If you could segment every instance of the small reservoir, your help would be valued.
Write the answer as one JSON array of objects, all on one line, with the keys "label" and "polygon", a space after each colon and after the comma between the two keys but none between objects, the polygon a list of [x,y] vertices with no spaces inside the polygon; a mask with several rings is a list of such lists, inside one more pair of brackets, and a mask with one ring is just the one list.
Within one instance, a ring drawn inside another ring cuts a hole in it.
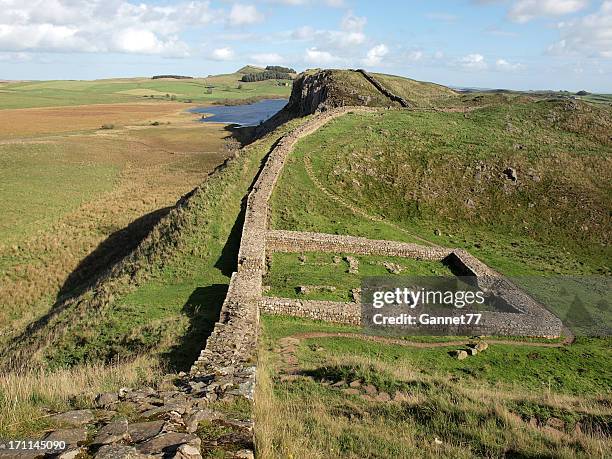
[{"label": "small reservoir", "polygon": [[189,110],[189,112],[213,115],[201,119],[202,122],[207,122],[231,124],[236,124],[242,126],[255,126],[268,119],[281,110],[287,104],[287,99],[265,99],[255,103],[242,105],[226,106],[220,105],[194,108]]}]

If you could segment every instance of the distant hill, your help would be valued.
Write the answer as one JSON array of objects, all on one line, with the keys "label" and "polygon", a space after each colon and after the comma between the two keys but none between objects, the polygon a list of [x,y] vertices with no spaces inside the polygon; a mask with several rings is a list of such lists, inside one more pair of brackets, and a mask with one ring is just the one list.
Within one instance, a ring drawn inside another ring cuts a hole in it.
[{"label": "distant hill", "polygon": [[245,74],[262,72],[265,71],[265,68],[251,65],[247,65],[237,70],[236,73]]}]

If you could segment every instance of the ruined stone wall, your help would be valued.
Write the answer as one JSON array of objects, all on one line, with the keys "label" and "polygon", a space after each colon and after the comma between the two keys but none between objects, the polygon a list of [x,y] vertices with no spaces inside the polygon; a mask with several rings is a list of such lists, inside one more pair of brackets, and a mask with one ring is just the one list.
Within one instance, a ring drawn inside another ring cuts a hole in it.
[{"label": "ruined stone wall", "polygon": [[357,72],[361,73],[365,78],[383,94],[390,99],[394,101],[399,103],[402,107],[409,108],[411,107],[410,103],[403,98],[395,94],[388,89],[377,80],[374,76],[367,72],[363,69],[358,69]]},{"label": "ruined stone wall", "polygon": [[316,252],[349,253],[363,255],[370,255],[393,256],[426,260],[436,260],[441,261],[447,257],[454,251],[450,248],[434,247],[396,241],[376,240],[360,237],[309,232],[302,232],[278,230],[270,230],[266,236],[266,244],[270,252]]},{"label": "ruined stone wall", "polygon": [[[466,251],[391,241],[370,240],[365,238],[314,233],[281,231],[268,231],[269,201],[288,156],[299,139],[312,133],[331,120],[350,112],[376,112],[375,108],[361,107],[339,107],[322,112],[281,138],[272,149],[248,197],[239,251],[237,272],[233,274],[227,295],[222,307],[221,316],[199,357],[192,367],[191,375],[205,378],[217,393],[222,386],[252,398],[255,380],[254,360],[256,349],[259,310],[274,314],[285,314],[356,325],[360,323],[361,312],[359,303],[344,303],[268,298],[262,298],[262,281],[266,266],[266,251],[316,251],[396,256],[443,261],[460,273],[475,277],[483,288],[494,291],[508,301],[519,313],[486,313],[483,324],[494,326],[498,333],[513,335],[559,336],[561,328],[560,321],[539,305],[524,292],[501,277]],[[483,325],[482,334],[492,329]],[[362,71],[376,86],[376,80]]]},{"label": "ruined stone wall", "polygon": [[[550,318],[539,315],[533,315],[520,312],[516,313],[483,311],[479,325],[470,325],[468,329],[455,326],[453,335],[478,334],[485,335],[524,336],[557,337],[560,332],[560,321],[555,317]],[[362,311],[360,303],[348,303],[328,301],[294,299],[288,298],[263,297],[259,303],[261,312],[274,315],[286,315],[349,325],[360,325],[362,321]],[[419,327],[411,326],[411,330],[419,330],[423,333],[434,334],[442,327],[428,325]],[[449,310],[443,315],[451,317],[466,313],[460,310]],[[449,329],[448,325],[445,330]]]},{"label": "ruined stone wall", "polygon": [[358,325],[361,323],[361,307],[359,303],[348,303],[328,301],[306,300],[283,298],[263,297],[259,303],[261,312],[276,315],[285,315],[312,319],[343,324]]},{"label": "ruined stone wall", "polygon": [[262,281],[265,268],[266,236],[268,217],[268,202],[288,156],[296,142],[301,138],[315,131],[330,120],[352,111],[375,111],[375,109],[363,107],[344,107],[329,110],[312,118],[280,139],[272,149],[253,187],[248,196],[238,258],[238,269],[232,276],[226,297],[221,309],[220,317],[206,343],[205,347],[191,369],[191,376],[205,378],[217,388],[223,386],[239,388],[240,392],[248,397],[252,397],[255,380],[255,357],[259,311],[262,289]]}]

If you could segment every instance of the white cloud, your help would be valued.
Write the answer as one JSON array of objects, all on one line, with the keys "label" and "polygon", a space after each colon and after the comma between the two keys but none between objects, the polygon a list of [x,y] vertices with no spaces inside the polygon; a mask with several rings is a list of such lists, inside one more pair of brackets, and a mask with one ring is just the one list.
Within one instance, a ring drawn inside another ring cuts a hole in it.
[{"label": "white cloud", "polygon": [[151,54],[180,57],[188,54],[188,46],[178,38],[179,32],[190,26],[202,26],[212,21],[215,14],[210,8],[208,1],[193,1],[177,3],[170,6],[160,6],[144,3],[135,4],[125,0],[106,1],[102,0],[30,0],[26,2],[14,0],[0,0],[0,51],[116,52]]},{"label": "white cloud", "polygon": [[424,57],[424,53],[423,52],[419,50],[414,50],[416,51],[410,51],[406,56],[409,61],[413,61],[414,62],[419,61]]},{"label": "white cloud", "polygon": [[15,53],[9,52],[11,53],[0,52],[0,62],[26,62],[31,60],[32,58],[31,54],[27,53],[19,52]]},{"label": "white cloud", "polygon": [[389,51],[388,47],[384,44],[379,44],[370,49],[367,53],[366,57],[362,61],[363,64],[367,66],[376,66],[380,64],[383,58],[387,55]]},{"label": "white cloud", "polygon": [[252,24],[260,22],[264,19],[263,13],[260,13],[254,5],[234,4],[231,9],[228,17],[229,23],[233,26],[239,26]]},{"label": "white cloud", "polygon": [[488,65],[483,55],[475,53],[462,57],[458,60],[458,64],[462,67],[469,70],[484,70],[488,68]]},{"label": "white cloud", "polygon": [[341,24],[342,30],[350,32],[361,32],[365,26],[367,22],[367,18],[355,16],[350,10],[343,18]]},{"label": "white cloud", "polygon": [[507,16],[512,20],[521,23],[527,22],[537,17],[558,16],[575,13],[585,8],[588,4],[588,0],[518,0],[510,9]]},{"label": "white cloud", "polygon": [[354,48],[366,42],[367,38],[363,30],[367,22],[367,18],[356,16],[350,11],[345,14],[341,22],[340,30],[316,30],[309,26],[303,26],[291,32],[290,37],[296,40],[311,40],[318,47],[337,50],[340,48]]},{"label": "white cloud", "polygon": [[330,64],[339,60],[336,56],[333,55],[329,52],[320,50],[315,47],[313,47],[306,50],[304,58],[305,62],[316,65],[325,65]]},{"label": "white cloud", "polygon": [[603,2],[599,10],[595,13],[573,20],[557,24],[561,34],[561,40],[549,47],[549,52],[553,54],[578,54],[590,56],[597,56],[610,59],[612,58],[612,0],[608,0]]},{"label": "white cloud", "polygon": [[500,58],[496,60],[495,66],[497,70],[502,71],[507,71],[511,72],[520,70],[525,67],[520,63],[512,63]]},{"label": "white cloud", "polygon": [[255,54],[250,57],[257,63],[269,65],[280,64],[284,62],[284,58],[277,53],[258,53],[260,54]]},{"label": "white cloud", "polygon": [[[314,0],[272,0],[273,3],[283,4],[293,6],[301,6],[316,3]],[[324,0],[321,2],[328,6],[338,8],[343,7],[345,4],[344,0]]]},{"label": "white cloud", "polygon": [[229,47],[218,48],[213,50],[210,56],[211,60],[224,61],[228,61],[234,59],[235,53],[233,49]]}]

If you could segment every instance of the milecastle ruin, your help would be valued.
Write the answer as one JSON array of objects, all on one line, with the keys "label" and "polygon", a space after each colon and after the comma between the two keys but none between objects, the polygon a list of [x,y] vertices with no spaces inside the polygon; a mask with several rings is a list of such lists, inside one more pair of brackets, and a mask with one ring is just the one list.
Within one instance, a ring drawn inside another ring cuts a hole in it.
[{"label": "milecastle ruin", "polygon": [[[201,439],[195,434],[201,420],[214,421],[234,429],[232,440],[236,447],[235,458],[253,459],[253,420],[234,419],[231,414],[216,411],[213,402],[231,402],[235,397],[253,400],[256,377],[256,353],[260,312],[289,315],[355,325],[361,324],[361,307],[356,293],[352,302],[313,301],[266,297],[263,293],[263,279],[266,269],[266,257],[275,252],[319,252],[400,257],[444,262],[455,274],[472,277],[481,289],[503,299],[511,308],[504,312],[484,312],[482,326],[474,331],[484,335],[493,333],[511,335],[560,336],[562,323],[524,292],[464,250],[343,235],[275,230],[269,229],[270,199],[287,159],[298,141],[332,120],[348,113],[375,113],[381,108],[353,107],[328,107],[280,139],[272,148],[247,199],[236,270],[232,275],[219,319],[189,374],[180,374],[176,387],[169,390],[148,388],[133,390],[125,388],[116,393],[100,394],[96,399],[97,408],[114,409],[121,403],[130,406],[148,422],[129,423],[125,420],[95,420],[90,410],[78,410],[55,415],[59,420],[77,425],[76,429],[52,431],[43,439],[66,438],[69,432],[72,436],[72,445],[61,458],[75,457],[80,452],[94,452],[97,459],[139,457],[143,454],[154,454],[186,459],[201,459]],[[386,89],[372,76],[360,69],[365,79],[390,100],[408,108],[409,103]],[[87,439],[87,427],[98,431],[88,446],[76,447]]]},{"label": "milecastle ruin", "polygon": [[255,366],[258,320],[260,311],[271,314],[283,314],[350,324],[360,324],[361,310],[358,302],[345,303],[326,301],[313,301],[267,297],[262,294],[263,278],[266,268],[266,256],[274,252],[315,252],[348,253],[367,255],[384,255],[445,262],[458,274],[475,277],[480,287],[504,299],[513,308],[513,312],[484,312],[481,328],[474,330],[481,334],[503,334],[519,336],[540,336],[555,337],[560,335],[562,326],[561,321],[536,302],[524,292],[464,250],[329,234],[272,230],[268,227],[269,217],[269,201],[289,155],[298,141],[337,117],[354,112],[377,112],[376,108],[358,106],[333,108],[318,114],[280,139],[272,149],[248,197],[238,259],[238,267],[231,280],[220,318],[203,351],[192,367],[191,374],[194,378],[204,378],[210,382],[221,379],[221,384],[232,380],[240,389],[240,393],[252,400],[255,382]]}]

